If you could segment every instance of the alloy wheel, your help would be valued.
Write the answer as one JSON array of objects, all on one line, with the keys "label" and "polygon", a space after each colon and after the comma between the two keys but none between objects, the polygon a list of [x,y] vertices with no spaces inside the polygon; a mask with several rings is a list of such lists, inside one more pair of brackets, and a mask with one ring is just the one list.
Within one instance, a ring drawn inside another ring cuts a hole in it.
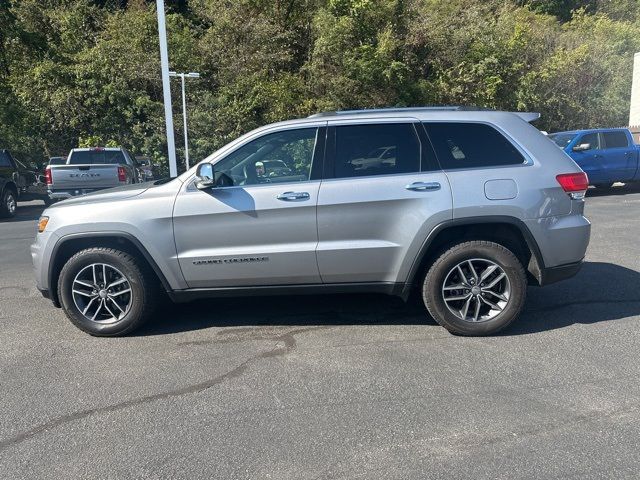
[{"label": "alloy wheel", "polygon": [[75,276],[72,286],[72,294],[75,305],[81,314],[88,320],[103,324],[109,324],[121,320],[129,311],[133,303],[133,296],[130,282],[122,272],[113,266],[105,263],[94,263],[85,267]]},{"label": "alloy wheel", "polygon": [[442,289],[442,297],[449,311],[459,319],[470,322],[483,322],[493,319],[505,309],[510,299],[511,289],[508,277],[503,269],[496,263],[487,259],[475,258],[460,262],[450,270],[445,279]]},{"label": "alloy wheel", "polygon": [[15,212],[17,207],[17,203],[13,194],[13,193],[9,192],[6,197],[6,209],[9,214],[9,215],[13,215]]}]

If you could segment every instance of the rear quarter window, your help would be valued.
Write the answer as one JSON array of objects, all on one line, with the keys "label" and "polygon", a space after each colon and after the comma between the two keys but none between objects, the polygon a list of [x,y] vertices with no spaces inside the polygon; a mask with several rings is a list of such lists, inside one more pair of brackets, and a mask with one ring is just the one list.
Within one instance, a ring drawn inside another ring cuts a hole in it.
[{"label": "rear quarter window", "polygon": [[424,125],[432,143],[439,161],[443,169],[453,169],[516,165],[524,163],[525,159],[518,149],[497,130],[490,125],[478,123],[450,122],[425,122]]}]

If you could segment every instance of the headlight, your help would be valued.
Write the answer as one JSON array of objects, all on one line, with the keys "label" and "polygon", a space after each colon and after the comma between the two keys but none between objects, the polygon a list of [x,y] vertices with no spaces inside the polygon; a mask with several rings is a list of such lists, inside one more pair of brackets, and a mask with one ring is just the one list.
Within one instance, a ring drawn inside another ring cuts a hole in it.
[{"label": "headlight", "polygon": [[49,217],[45,216],[41,216],[39,219],[38,224],[38,231],[39,233],[43,233],[46,228],[47,225],[49,220]]}]

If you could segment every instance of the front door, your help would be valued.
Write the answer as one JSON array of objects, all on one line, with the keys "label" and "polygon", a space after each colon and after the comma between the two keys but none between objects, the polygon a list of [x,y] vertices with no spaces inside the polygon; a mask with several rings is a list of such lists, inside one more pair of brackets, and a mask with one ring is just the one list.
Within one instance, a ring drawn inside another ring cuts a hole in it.
[{"label": "front door", "polygon": [[412,260],[417,254],[429,232],[439,223],[451,219],[452,205],[451,191],[446,175],[437,167],[428,142],[419,140],[424,133],[421,125],[412,119],[396,119],[383,123],[331,122],[328,134],[325,177],[320,188],[318,207],[318,226],[319,240],[317,256],[321,276],[324,283],[373,283],[393,284],[405,281]]},{"label": "front door", "polygon": [[253,138],[214,164],[215,176],[222,176],[224,185],[206,190],[197,190],[193,179],[187,182],[178,196],[174,208],[174,232],[179,262],[186,281],[190,288],[228,287],[258,285],[288,285],[320,283],[315,251],[317,244],[316,207],[320,183],[320,175],[326,132],[324,122],[307,128],[282,130]]},{"label": "front door", "polygon": [[575,152],[572,156],[575,161],[587,175],[591,185],[611,182],[610,178],[613,173],[609,167],[608,163],[604,161],[604,153],[601,135],[595,131],[584,135],[575,142],[575,145],[589,144],[589,148],[585,150]]}]

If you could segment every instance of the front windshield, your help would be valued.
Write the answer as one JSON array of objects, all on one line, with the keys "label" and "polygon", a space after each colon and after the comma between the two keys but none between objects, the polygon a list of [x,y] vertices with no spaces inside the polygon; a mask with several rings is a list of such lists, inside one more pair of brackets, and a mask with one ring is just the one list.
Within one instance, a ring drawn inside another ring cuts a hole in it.
[{"label": "front windshield", "polygon": [[561,148],[564,148],[568,146],[576,136],[576,133],[559,133],[557,134],[552,134],[548,136],[553,142]]}]

